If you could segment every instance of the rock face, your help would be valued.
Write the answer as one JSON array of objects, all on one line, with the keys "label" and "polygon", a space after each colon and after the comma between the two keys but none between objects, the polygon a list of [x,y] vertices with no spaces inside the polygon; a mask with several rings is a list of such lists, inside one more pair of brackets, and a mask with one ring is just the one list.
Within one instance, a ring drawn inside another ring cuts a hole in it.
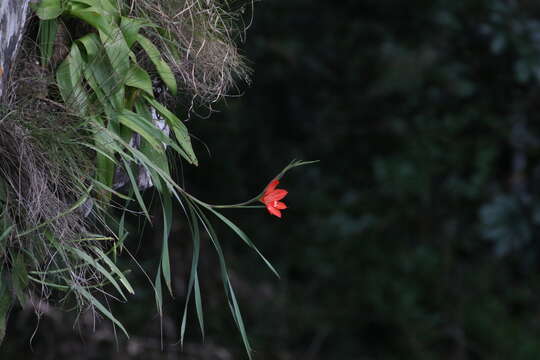
[{"label": "rock face", "polygon": [[25,24],[28,16],[28,7],[31,0],[0,0],[0,99],[2,98],[9,70],[14,60],[22,38]]}]

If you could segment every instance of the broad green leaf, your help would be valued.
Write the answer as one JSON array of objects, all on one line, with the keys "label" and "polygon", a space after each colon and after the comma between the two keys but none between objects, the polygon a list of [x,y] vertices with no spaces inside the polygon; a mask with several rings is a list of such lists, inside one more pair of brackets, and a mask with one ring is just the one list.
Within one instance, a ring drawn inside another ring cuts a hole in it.
[{"label": "broad green leaf", "polygon": [[163,142],[167,143],[170,142],[169,138],[164,135],[159,129],[155,127],[153,123],[152,123],[142,116],[127,110],[118,115],[118,119],[121,124],[131,129],[142,136],[145,140],[149,142],[152,147],[157,151],[164,152]]},{"label": "broad green leaf", "polygon": [[101,47],[101,43],[96,33],[90,33],[80,38],[76,41],[82,45],[86,53],[86,62],[93,61],[97,55]]},{"label": "broad green leaf", "polygon": [[125,110],[120,114],[118,114],[118,120],[122,125],[126,126],[142,136],[157,152],[165,152],[165,146],[171,146],[176,152],[182,153],[183,151],[175,142],[159,129],[156,127],[151,118],[149,119],[139,114],[126,110]]},{"label": "broad green leaf", "polygon": [[89,58],[84,69],[84,77],[94,92],[103,109],[110,120],[115,113],[122,110],[124,106],[124,96],[125,92],[124,85],[117,81],[118,76],[112,71],[111,66],[104,54],[105,53],[98,53],[98,55],[92,58]]},{"label": "broad green leaf", "polygon": [[77,6],[73,5],[69,11],[70,15],[80,19],[87,23],[96,29],[105,34],[109,35],[113,33],[113,29],[111,25],[110,18],[104,15],[102,9],[95,7],[91,7]]},{"label": "broad green leaf", "polygon": [[109,26],[111,31],[107,32],[99,31],[99,35],[106,52],[109,60],[114,71],[118,76],[118,80],[124,83],[130,67],[130,56],[131,52],[124,35],[118,26],[112,22]]},{"label": "broad green leaf", "polygon": [[147,96],[145,98],[148,103],[155,108],[158,113],[165,119],[167,123],[172,129],[183,151],[181,154],[190,164],[199,165],[192,146],[191,141],[187,127],[183,124],[181,120],[164,106],[154,99]]},{"label": "broad green leaf", "polygon": [[80,114],[85,114],[89,107],[89,101],[88,96],[82,84],[82,77],[84,64],[81,53],[77,45],[75,43],[71,48],[69,55],[59,66],[56,76],[57,83],[62,97],[64,101],[71,109]]},{"label": "broad green leaf", "polygon": [[84,76],[90,86],[109,117],[113,114],[122,110],[125,105],[125,95],[124,80],[127,75],[124,68],[129,66],[129,60],[121,50],[121,46],[123,35],[119,31],[116,26],[111,25],[109,30],[111,34],[115,34],[121,37],[120,41],[112,41],[104,39],[111,39],[105,32],[99,31],[101,39],[94,33],[87,35],[76,41],[85,50],[86,60],[86,65],[84,69]]},{"label": "broad green leaf", "polygon": [[87,6],[96,8],[101,10],[103,14],[106,14],[110,16],[115,16],[119,15],[119,8],[110,1],[108,0],[71,0],[72,3],[77,3],[87,5]]},{"label": "broad green leaf", "polygon": [[148,24],[141,19],[126,17],[122,16],[121,18],[120,27],[123,33],[129,48],[131,48],[136,41],[140,30],[144,26]]},{"label": "broad green leaf", "polygon": [[177,95],[177,85],[176,80],[174,74],[169,66],[163,59],[159,51],[155,45],[151,41],[142,35],[140,33],[137,37],[137,41],[147,54],[150,59],[154,65],[159,75],[170,91],[173,95]]},{"label": "broad green leaf", "polygon": [[152,97],[154,97],[152,82],[149,74],[143,69],[136,64],[132,64],[127,75],[125,84],[128,86],[140,89],[142,90]]},{"label": "broad green leaf", "polygon": [[55,18],[50,20],[40,20],[39,25],[38,38],[39,36],[39,46],[41,54],[41,61],[42,65],[46,66],[49,62],[53,53],[54,44],[57,32],[58,26],[58,22]]},{"label": "broad green leaf", "polygon": [[37,4],[31,3],[31,8],[35,11],[37,16],[42,20],[49,20],[54,19],[61,15],[64,10],[62,6],[62,0],[42,0]]}]

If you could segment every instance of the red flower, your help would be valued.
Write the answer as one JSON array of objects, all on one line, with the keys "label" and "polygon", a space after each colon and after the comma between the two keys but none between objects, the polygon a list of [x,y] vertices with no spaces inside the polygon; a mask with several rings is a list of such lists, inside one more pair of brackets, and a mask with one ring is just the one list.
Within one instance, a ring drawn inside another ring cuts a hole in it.
[{"label": "red flower", "polygon": [[278,200],[283,199],[288,193],[288,191],[283,189],[276,189],[277,185],[279,184],[279,180],[273,179],[268,185],[265,190],[263,195],[259,200],[264,203],[269,213],[280,218],[281,218],[281,211],[287,208],[286,204]]}]

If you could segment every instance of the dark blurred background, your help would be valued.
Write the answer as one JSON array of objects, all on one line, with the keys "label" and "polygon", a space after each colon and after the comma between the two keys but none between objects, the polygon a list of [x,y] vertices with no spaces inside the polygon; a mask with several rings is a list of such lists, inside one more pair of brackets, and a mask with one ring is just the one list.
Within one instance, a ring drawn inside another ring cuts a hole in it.
[{"label": "dark blurred background", "polygon": [[[210,147],[210,157],[202,144],[197,145],[201,166],[196,169],[181,168],[186,188],[204,200],[219,204],[243,201],[258,193],[291,159],[322,160],[319,164],[292,170],[280,184],[289,191],[283,219],[272,217],[263,210],[232,210],[225,213],[247,232],[282,275],[277,280],[250,250],[226,228],[218,226],[256,359],[354,360],[383,359],[540,359],[540,191],[540,5],[537,1],[485,0],[373,0],[351,1],[266,0],[256,4],[253,26],[249,30],[244,52],[254,68],[253,84],[238,98],[230,98],[208,119],[191,118],[190,129]],[[117,342],[107,320],[93,324],[91,313],[74,320],[74,316],[48,308],[38,323],[28,310],[14,312],[0,359],[247,359],[228,308],[220,281],[218,262],[210,246],[203,246],[201,280],[207,330],[204,345],[198,331],[194,311],[190,312],[187,342],[183,354],[177,344],[191,255],[190,238],[180,211],[174,224],[173,249],[176,299],[169,299],[162,322],[156,314],[150,284],[133,263],[131,278],[138,292],[127,304],[110,304],[133,336],[128,342],[119,333]],[[130,239],[132,252],[153,277],[159,260],[160,230],[145,227],[142,238]]]}]

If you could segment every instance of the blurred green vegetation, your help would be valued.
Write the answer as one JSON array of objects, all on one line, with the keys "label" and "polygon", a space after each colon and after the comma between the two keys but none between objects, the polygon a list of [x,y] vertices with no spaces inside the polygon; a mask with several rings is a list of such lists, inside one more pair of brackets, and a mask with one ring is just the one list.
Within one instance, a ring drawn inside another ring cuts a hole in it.
[{"label": "blurred green vegetation", "polygon": [[[255,70],[252,84],[240,98],[234,98],[208,119],[191,119],[193,131],[210,147],[212,157],[201,156],[199,169],[181,168],[186,187],[199,197],[219,204],[246,199],[257,193],[291,158],[320,159],[322,163],[290,172],[280,185],[289,190],[284,218],[279,220],[262,211],[228,211],[280,270],[283,279],[276,281],[251,251],[224,229],[220,229],[257,359],[449,359],[540,359],[540,192],[540,4],[533,1],[473,0],[346,1],[268,0],[256,4],[255,17],[244,49]],[[135,359],[167,359],[174,347],[174,327],[178,327],[189,262],[189,239],[179,213],[174,252],[177,298],[168,305],[168,317],[164,320],[165,352],[159,352],[159,321],[151,312],[151,291],[141,290],[128,305],[119,305],[116,311],[143,350],[135,352],[120,338],[120,353]],[[195,347],[199,340],[195,322],[189,327],[191,348],[180,359],[241,359],[245,356],[218,284],[216,260],[209,249],[203,249],[204,262],[201,277],[208,329],[207,347]],[[132,244],[133,251],[150,270],[157,264],[159,236],[146,227],[144,239]],[[83,359],[124,359],[109,342],[105,350],[76,352]],[[28,345],[29,334],[7,342],[3,352],[20,355]],[[40,330],[34,346],[44,343]],[[147,286],[142,277],[136,289]],[[17,328],[21,334],[34,328]],[[202,155],[205,146],[195,144]]]}]

